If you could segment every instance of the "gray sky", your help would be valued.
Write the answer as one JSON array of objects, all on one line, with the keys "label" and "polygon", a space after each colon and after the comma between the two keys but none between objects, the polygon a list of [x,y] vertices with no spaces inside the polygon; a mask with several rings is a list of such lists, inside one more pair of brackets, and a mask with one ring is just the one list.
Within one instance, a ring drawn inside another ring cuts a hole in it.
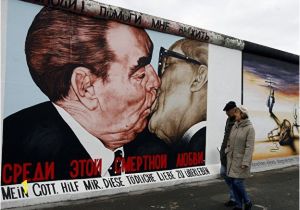
[{"label": "gray sky", "polygon": [[103,3],[125,8],[183,23],[220,33],[281,50],[293,53],[299,55],[299,0],[151,0],[147,1],[139,0],[97,0]]}]

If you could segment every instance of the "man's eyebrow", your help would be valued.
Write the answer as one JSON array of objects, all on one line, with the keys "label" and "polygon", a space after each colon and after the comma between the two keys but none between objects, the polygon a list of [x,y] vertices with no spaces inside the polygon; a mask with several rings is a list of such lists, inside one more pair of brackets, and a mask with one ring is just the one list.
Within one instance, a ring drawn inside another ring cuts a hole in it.
[{"label": "man's eyebrow", "polygon": [[137,71],[142,67],[146,66],[146,65],[150,64],[152,57],[152,55],[147,55],[149,56],[144,56],[139,58],[137,62],[137,65],[134,66],[130,68],[129,77],[130,77]]}]

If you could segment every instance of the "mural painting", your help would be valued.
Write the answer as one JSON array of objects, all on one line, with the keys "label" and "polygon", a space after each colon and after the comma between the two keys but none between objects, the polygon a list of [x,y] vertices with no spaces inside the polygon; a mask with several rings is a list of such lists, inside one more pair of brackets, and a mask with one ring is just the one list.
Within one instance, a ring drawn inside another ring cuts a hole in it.
[{"label": "mural painting", "polygon": [[[164,43],[149,31],[110,20],[92,18],[60,10],[45,7],[40,10],[31,23],[26,35],[24,56],[27,65],[17,71],[29,71],[35,86],[49,99],[15,111],[4,116],[3,123],[2,171],[1,183],[5,186],[25,183],[35,183],[47,181],[84,179],[90,178],[119,177],[104,181],[104,186],[125,186],[123,180],[126,174],[134,174],[144,172],[152,172],[205,165],[205,158],[208,56],[208,44],[179,37]],[[156,174],[134,178],[126,176],[126,182],[133,184],[139,180],[143,182],[151,182],[169,180],[175,178],[171,171],[166,174]],[[13,199],[8,188],[2,188],[3,200]],[[6,94],[5,105],[16,103],[17,99]],[[209,170],[200,168],[195,174],[208,174]],[[9,83],[14,79],[8,73],[5,79]],[[13,91],[13,87],[8,85],[5,91]],[[155,56],[153,49],[161,49]],[[181,174],[181,179],[192,174]],[[10,106],[4,106],[4,110],[8,110]],[[19,197],[25,196],[23,191]]]},{"label": "mural painting", "polygon": [[299,154],[299,74],[298,65],[278,60],[251,54],[243,53],[243,90],[244,104],[249,108],[256,131],[256,140],[254,156],[255,160],[293,156]]},{"label": "mural painting", "polygon": [[[1,175],[1,202],[5,208],[112,194],[188,182],[216,177],[219,172],[219,154],[217,149],[222,143],[225,117],[222,106],[231,98],[248,107],[256,132],[254,159],[263,170],[268,167],[268,158],[277,158],[274,164],[279,165],[297,161],[299,138],[299,78],[298,65],[252,54],[242,53],[244,41],[187,25],[92,1],[79,0],[39,1],[24,0],[20,1],[8,1],[6,38],[3,60],[5,61],[2,105],[3,111],[2,119],[3,124]],[[243,73],[241,76],[241,59],[243,54]],[[239,81],[228,85],[233,80]]]}]

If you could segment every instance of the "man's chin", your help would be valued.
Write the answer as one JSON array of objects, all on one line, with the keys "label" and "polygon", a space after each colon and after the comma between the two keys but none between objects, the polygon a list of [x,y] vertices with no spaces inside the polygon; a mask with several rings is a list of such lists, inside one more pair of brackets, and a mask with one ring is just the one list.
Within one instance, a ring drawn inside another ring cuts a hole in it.
[{"label": "man's chin", "polygon": [[139,133],[143,131],[147,125],[148,121],[148,120],[146,117],[140,124],[140,126],[137,126],[140,128],[135,132],[138,133]]},{"label": "man's chin", "polygon": [[148,123],[148,119],[146,118],[142,118],[144,119],[141,119],[137,122],[136,123],[131,130],[131,131],[134,135],[134,138],[130,138],[131,141],[133,141],[139,133],[140,133],[144,130]]},{"label": "man's chin", "polygon": [[173,143],[173,142],[169,136],[159,128],[154,128],[149,122],[148,128],[150,132],[155,134],[156,136],[167,144],[169,144],[169,145]]},{"label": "man's chin", "polygon": [[161,131],[159,130],[156,132],[155,133],[159,139],[163,140],[164,142],[168,144],[172,144],[172,140],[166,135]]},{"label": "man's chin", "polygon": [[[129,130],[125,132],[120,133],[117,140],[116,138],[112,143],[111,140],[108,140],[109,144],[106,144],[107,147],[113,150],[117,148],[121,147],[135,140],[138,133],[142,132],[146,126],[147,124],[147,119],[144,120],[135,125],[136,130],[132,131]],[[102,140],[104,139],[102,138],[101,138]]]},{"label": "man's chin", "polygon": [[132,132],[139,133],[143,131],[146,126],[148,121],[148,117],[150,113],[150,109],[145,109],[145,110],[140,112],[140,114],[136,114],[132,116],[127,118],[127,119],[131,119],[126,121],[124,119],[124,121],[122,125],[121,125],[123,129],[122,131],[125,132]]}]

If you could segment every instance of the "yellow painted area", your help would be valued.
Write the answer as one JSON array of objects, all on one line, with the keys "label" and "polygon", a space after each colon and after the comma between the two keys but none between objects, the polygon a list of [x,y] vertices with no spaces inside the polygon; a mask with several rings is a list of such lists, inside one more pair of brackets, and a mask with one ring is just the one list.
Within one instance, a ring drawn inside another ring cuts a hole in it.
[{"label": "yellow painted area", "polygon": [[299,140],[295,140],[294,143],[298,153],[294,154],[292,150],[289,146],[280,146],[278,142],[274,142],[266,140],[267,141],[256,142],[253,156],[253,160],[258,160],[272,158],[288,157],[293,155],[298,155],[299,153]]},{"label": "yellow painted area", "polygon": [[24,193],[27,194],[28,194],[28,185],[27,180],[24,180],[21,184],[23,185]]}]

